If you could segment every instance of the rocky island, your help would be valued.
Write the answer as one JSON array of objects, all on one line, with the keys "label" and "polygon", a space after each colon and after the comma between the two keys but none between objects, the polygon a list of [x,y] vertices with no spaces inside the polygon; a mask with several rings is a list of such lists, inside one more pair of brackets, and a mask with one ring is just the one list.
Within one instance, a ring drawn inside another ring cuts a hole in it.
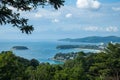
[{"label": "rocky island", "polygon": [[17,50],[27,50],[29,49],[25,46],[13,46],[12,49]]}]

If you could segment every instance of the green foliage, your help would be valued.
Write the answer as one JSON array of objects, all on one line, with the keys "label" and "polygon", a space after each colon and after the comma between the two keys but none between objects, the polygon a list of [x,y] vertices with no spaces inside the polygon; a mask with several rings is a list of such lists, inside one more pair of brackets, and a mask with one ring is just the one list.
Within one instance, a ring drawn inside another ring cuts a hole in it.
[{"label": "green foliage", "polygon": [[25,72],[25,67],[24,62],[20,61],[19,62],[20,58],[19,60],[17,58],[19,57],[16,57],[16,56],[11,53],[13,52],[7,51],[9,52],[4,52],[0,54],[0,80],[21,80],[25,79],[24,70]]},{"label": "green foliage", "polygon": [[6,52],[2,52],[0,55],[0,80],[120,80],[120,52],[119,54],[120,49],[120,45],[118,44],[108,44],[108,46],[105,50],[104,52],[97,53],[86,55],[84,52],[80,52],[78,53],[76,58],[75,59],[66,61],[63,65],[52,65],[48,63],[40,63],[36,60],[35,59],[29,60],[23,59],[25,58],[18,57],[13,54],[10,51]]},{"label": "green foliage", "polygon": [[39,61],[35,60],[37,59],[33,59],[31,60],[30,61],[30,65],[34,67],[37,67],[39,65]]},{"label": "green foliage", "polygon": [[38,66],[37,67],[37,68],[32,67],[28,67],[26,71],[27,75],[28,73],[29,79],[30,80],[53,80],[53,76],[52,78],[53,74],[54,76],[55,68],[49,64],[45,63],[47,64],[41,64]]},{"label": "green foliage", "polygon": [[49,4],[50,5],[51,5],[56,9],[61,8],[59,7],[63,6],[64,0],[48,0],[50,1],[46,0],[0,0],[0,25],[6,24],[10,24],[18,28],[24,33],[30,34],[34,29],[33,26],[28,24],[28,19],[22,18],[20,16],[20,12],[19,14],[16,10],[16,12],[9,8],[7,7],[12,7],[19,11],[32,11],[30,10],[35,9],[39,6],[42,6],[43,7]]}]

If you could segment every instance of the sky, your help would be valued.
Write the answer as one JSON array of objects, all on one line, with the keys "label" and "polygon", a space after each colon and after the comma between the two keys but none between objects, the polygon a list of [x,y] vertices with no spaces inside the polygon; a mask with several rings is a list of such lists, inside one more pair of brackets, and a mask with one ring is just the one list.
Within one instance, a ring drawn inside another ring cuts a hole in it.
[{"label": "sky", "polygon": [[[60,8],[61,9],[56,10],[51,6],[47,6],[44,8],[39,7],[35,10],[33,10],[29,12],[22,12],[20,11],[22,17],[24,17],[29,19],[29,24],[33,25],[35,29],[30,35],[24,34],[18,29],[9,25],[0,25],[0,41],[5,40],[22,40],[30,41],[49,40],[57,39],[70,38],[80,38],[90,36],[119,36],[120,32],[120,0],[66,0],[65,3],[65,5]],[[10,7],[9,8],[14,10],[14,8]]]}]

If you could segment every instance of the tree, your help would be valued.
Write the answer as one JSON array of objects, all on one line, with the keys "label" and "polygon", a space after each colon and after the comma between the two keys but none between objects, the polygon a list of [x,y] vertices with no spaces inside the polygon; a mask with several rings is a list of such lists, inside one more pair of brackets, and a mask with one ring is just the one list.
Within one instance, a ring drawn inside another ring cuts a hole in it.
[{"label": "tree", "polygon": [[109,43],[107,48],[105,50],[106,52],[109,56],[108,60],[107,58],[107,63],[106,63],[108,67],[109,70],[110,68],[109,76],[111,76],[116,80],[120,80],[120,44],[116,43],[116,44]]},{"label": "tree", "polygon": [[16,12],[15,12],[11,9],[7,7],[12,7],[18,10],[19,11],[32,11],[30,10],[35,9],[39,6],[42,6],[43,7],[49,4],[50,5],[51,5],[56,9],[57,9],[64,5],[63,2],[64,4],[64,0],[0,0],[0,25],[7,24],[11,24],[11,25],[16,27],[20,29],[22,32],[22,33],[26,33],[29,34],[34,30],[33,26],[28,24],[28,19],[22,18],[20,17],[20,13]]},{"label": "tree", "polygon": [[32,66],[28,67],[26,71],[26,72],[28,75],[29,79],[27,80],[53,80],[54,72],[55,72],[55,68],[51,65],[47,63],[45,63],[41,64],[43,63],[39,64],[40,65],[36,67],[36,68]]},{"label": "tree", "polygon": [[91,65],[89,69],[89,73],[91,74],[88,74],[92,76],[95,78],[90,80],[97,80],[95,79],[100,80],[120,80],[120,44],[113,44],[109,43],[104,52],[99,53],[95,55],[94,54],[93,61],[94,61]]},{"label": "tree", "polygon": [[34,67],[37,67],[39,65],[39,61],[35,60],[37,59],[33,59],[31,60],[30,61],[30,65]]},{"label": "tree", "polygon": [[[24,63],[23,60],[26,62],[28,62],[24,60],[26,59],[21,58],[17,57],[10,51],[7,52],[4,52],[0,53],[0,80],[26,80],[26,77],[25,72],[24,72],[27,66],[26,67]],[[22,61],[19,60],[21,59]]]}]

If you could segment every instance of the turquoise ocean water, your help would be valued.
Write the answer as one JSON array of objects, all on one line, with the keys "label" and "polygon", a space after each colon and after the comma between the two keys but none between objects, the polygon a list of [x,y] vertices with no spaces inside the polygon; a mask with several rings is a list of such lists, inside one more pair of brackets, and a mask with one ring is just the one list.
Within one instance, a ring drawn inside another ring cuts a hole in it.
[{"label": "turquoise ocean water", "polygon": [[89,44],[87,43],[74,43],[68,42],[52,41],[48,41],[32,42],[15,42],[11,41],[13,42],[0,42],[0,53],[1,51],[5,51],[12,50],[10,49],[14,46],[25,46],[29,48],[28,50],[13,50],[13,51],[15,55],[23,57],[28,59],[32,59],[34,58],[41,62],[46,62],[44,63],[49,62],[51,64],[59,64],[62,62],[50,60],[48,59],[54,57],[55,54],[61,52],[65,53],[70,52],[76,52],[80,51],[89,52],[95,52],[95,50],[81,49],[72,49],[60,50],[56,49],[56,46],[59,45],[63,45],[70,44],[68,45],[73,44],[80,44],[78,45],[83,44]]}]

